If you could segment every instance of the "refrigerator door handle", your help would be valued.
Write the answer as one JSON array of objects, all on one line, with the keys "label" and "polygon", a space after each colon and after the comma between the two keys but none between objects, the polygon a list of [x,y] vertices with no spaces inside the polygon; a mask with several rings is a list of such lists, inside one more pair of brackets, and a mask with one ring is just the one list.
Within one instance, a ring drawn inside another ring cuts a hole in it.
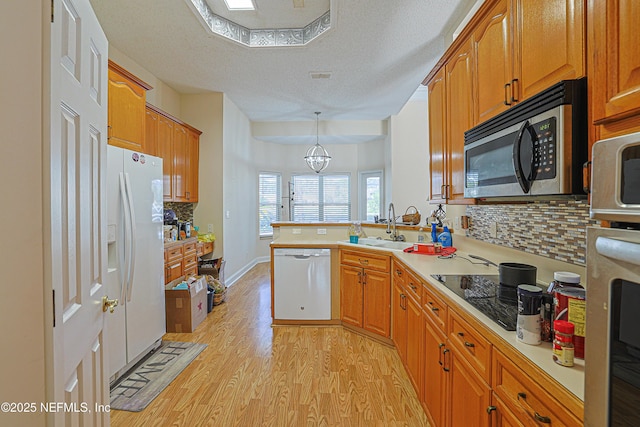
[{"label": "refrigerator door handle", "polygon": [[131,223],[130,230],[130,248],[129,257],[130,261],[129,272],[129,276],[127,290],[127,301],[131,301],[131,297],[133,285],[133,280],[135,268],[136,256],[136,226],[135,211],[133,201],[132,187],[130,181],[128,173],[125,173],[125,181],[127,189],[129,214]]},{"label": "refrigerator door handle", "polygon": [[122,204],[122,208],[124,220],[124,240],[121,251],[123,261],[119,270],[123,274],[120,274],[121,279],[121,290],[120,301],[125,301],[128,286],[130,263],[130,242],[131,238],[130,231],[130,221],[128,205],[127,192],[124,175],[121,171],[119,175],[120,187],[120,193]]}]

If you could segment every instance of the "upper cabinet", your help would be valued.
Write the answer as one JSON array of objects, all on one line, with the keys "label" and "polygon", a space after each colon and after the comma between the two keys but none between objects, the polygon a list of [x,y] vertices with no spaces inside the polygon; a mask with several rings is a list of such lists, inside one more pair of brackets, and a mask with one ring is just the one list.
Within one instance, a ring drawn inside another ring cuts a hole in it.
[{"label": "upper cabinet", "polygon": [[[474,199],[464,199],[464,132],[563,80],[579,78],[585,76],[585,49],[586,41],[584,0],[486,0],[422,83],[429,87],[429,110],[431,182],[430,201],[434,203],[475,203]],[[634,24],[640,24],[637,10],[633,10],[636,16],[629,18],[628,28],[635,28]],[[639,55],[629,52],[632,61],[638,62]],[[629,38],[629,45],[635,47]]]},{"label": "upper cabinet", "polygon": [[146,107],[147,145],[155,148],[155,155],[163,158],[164,201],[193,203],[198,201],[199,149],[199,139],[201,132],[167,113],[148,103]]},{"label": "upper cabinet", "polygon": [[517,81],[513,90],[522,100],[527,99],[548,88],[559,81],[583,77],[586,71],[585,58],[586,38],[584,0],[515,0],[516,6],[515,10],[517,19],[514,34],[514,77]]},{"label": "upper cabinet", "polygon": [[445,67],[446,80],[447,128],[447,135],[446,154],[447,158],[445,195],[447,203],[453,204],[464,203],[472,203],[475,199],[464,199],[464,132],[473,126],[472,113],[473,102],[472,98],[473,82],[471,43],[467,42],[462,45],[454,54]]},{"label": "upper cabinet", "polygon": [[516,102],[514,98],[515,94],[513,90],[513,58],[511,44],[510,30],[512,22],[510,0],[500,0],[488,13],[484,19],[478,24],[471,38],[474,50],[475,60],[475,76],[476,80],[475,91],[474,119],[475,123],[480,123],[507,109],[511,105]]},{"label": "upper cabinet", "polygon": [[565,79],[574,79],[585,75],[585,25],[584,0],[499,0],[491,3],[491,7],[481,13],[482,17],[474,27],[471,37],[474,48],[476,81],[475,90],[475,124],[481,123],[524,100]]},{"label": "upper cabinet", "polygon": [[600,139],[640,131],[640,44],[638,40],[637,30],[640,25],[640,3],[636,0],[589,1],[588,21],[589,29],[588,48],[590,52],[589,75],[589,87],[592,121],[596,126],[591,142]]},{"label": "upper cabinet", "polygon": [[145,116],[146,91],[153,88],[109,59],[108,66],[108,144],[136,151],[145,152],[146,121]]}]

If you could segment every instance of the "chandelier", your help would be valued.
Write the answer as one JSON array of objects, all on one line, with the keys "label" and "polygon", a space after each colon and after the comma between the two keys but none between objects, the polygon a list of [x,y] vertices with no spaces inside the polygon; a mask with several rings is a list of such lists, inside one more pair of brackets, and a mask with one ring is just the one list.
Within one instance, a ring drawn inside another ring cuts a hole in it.
[{"label": "chandelier", "polygon": [[329,164],[331,158],[325,148],[319,144],[319,129],[318,125],[320,112],[315,112],[316,116],[316,143],[314,146],[310,147],[305,156],[305,160],[308,166],[317,173],[319,173],[325,169]]}]

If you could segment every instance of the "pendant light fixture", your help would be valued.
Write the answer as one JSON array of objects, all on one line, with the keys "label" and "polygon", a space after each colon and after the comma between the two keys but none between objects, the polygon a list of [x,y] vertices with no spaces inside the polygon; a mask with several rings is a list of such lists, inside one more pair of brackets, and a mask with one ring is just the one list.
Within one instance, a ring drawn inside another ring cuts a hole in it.
[{"label": "pendant light fixture", "polygon": [[328,165],[331,159],[326,149],[319,144],[319,118],[320,112],[315,112],[316,116],[316,144],[310,148],[307,152],[305,156],[305,160],[308,166],[317,173],[319,173],[325,169]]}]

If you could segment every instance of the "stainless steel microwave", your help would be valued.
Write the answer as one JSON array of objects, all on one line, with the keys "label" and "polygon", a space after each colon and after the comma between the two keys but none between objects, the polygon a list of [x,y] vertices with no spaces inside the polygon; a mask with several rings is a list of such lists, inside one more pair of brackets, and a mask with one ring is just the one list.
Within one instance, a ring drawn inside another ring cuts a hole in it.
[{"label": "stainless steel microwave", "polygon": [[586,93],[586,79],[563,81],[489,120],[465,132],[464,163],[465,182],[464,195],[469,198],[527,198],[533,196],[562,196],[571,195],[585,197],[582,181],[582,168],[588,157]]}]

